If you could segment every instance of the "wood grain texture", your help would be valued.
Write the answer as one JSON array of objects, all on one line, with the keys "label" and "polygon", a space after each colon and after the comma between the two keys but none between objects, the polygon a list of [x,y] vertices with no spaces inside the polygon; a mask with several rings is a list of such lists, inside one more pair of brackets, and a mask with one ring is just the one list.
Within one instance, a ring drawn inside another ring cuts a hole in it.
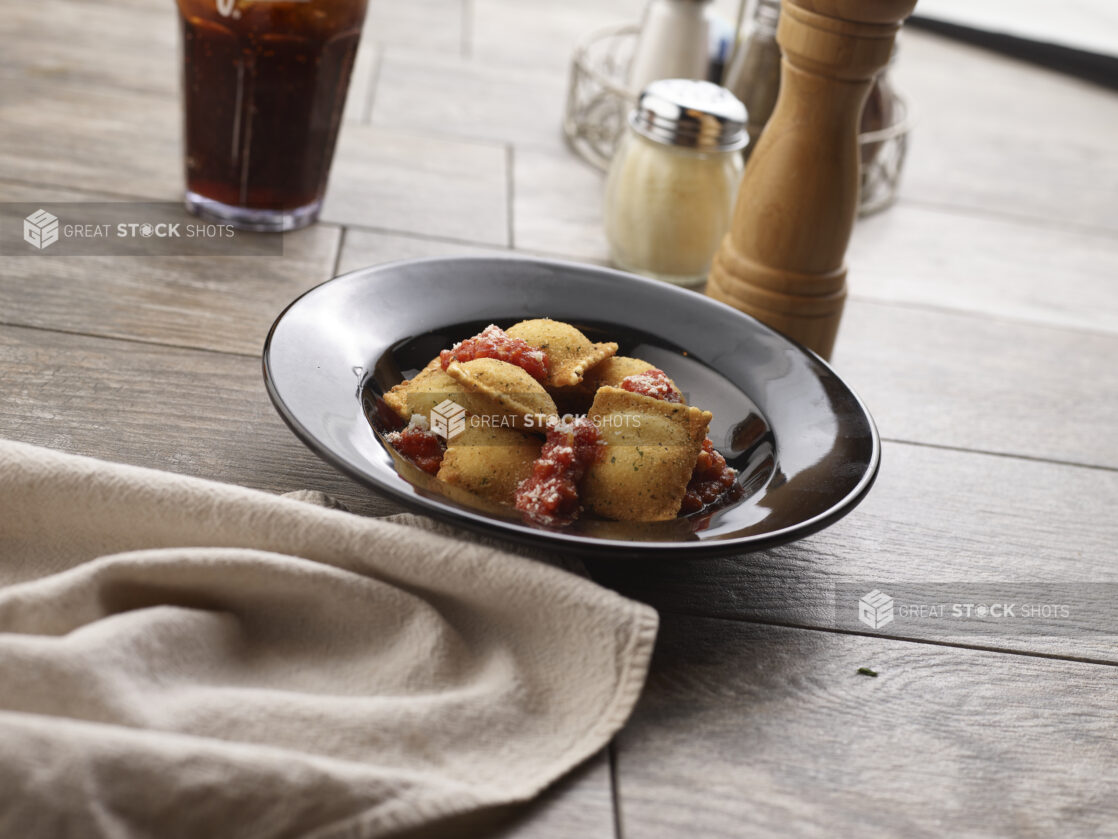
[{"label": "wood grain texture", "polygon": [[941,623],[897,621],[877,633],[898,637],[1118,662],[1118,603],[1089,611],[1083,601],[1097,589],[1118,595],[1118,568],[1111,557],[1118,540],[1118,521],[1108,512],[1118,506],[1118,472],[886,443],[878,482],[859,507],[830,528],[802,541],[755,554],[710,561],[644,560],[637,562],[596,560],[586,563],[594,579],[626,595],[651,604],[661,612],[761,621],[823,629],[850,628],[859,597],[875,587],[890,593],[890,583],[937,585],[962,600],[976,587],[997,582],[1027,584],[1033,591],[1054,597],[1079,596],[1078,610],[1054,635],[1042,636],[1019,624],[991,633],[970,630],[954,633]]},{"label": "wood grain texture", "polygon": [[[982,320],[966,315],[908,309],[856,300],[851,303],[836,355],[836,365],[868,402],[884,436],[917,442],[1114,467],[1118,464],[1118,434],[1115,430],[1117,376],[1108,360],[1118,347],[1113,337],[998,320]],[[375,234],[351,233],[343,259],[346,268],[409,256],[444,255],[458,252],[454,246]],[[1012,482],[1000,485],[980,483],[995,498]],[[1105,316],[1106,290],[1099,289],[1099,304],[1094,311]]]},{"label": "wood grain texture", "polygon": [[106,89],[152,91],[166,93],[177,91],[180,70],[178,22],[174,2],[136,4],[130,6],[74,0],[37,0],[33,3],[8,4],[0,21],[0,65],[18,70],[28,78]]},{"label": "wood grain texture", "polygon": [[[850,305],[835,361],[839,369],[867,401],[886,438],[1107,466],[1118,466],[1118,426],[1114,422],[1118,376],[1108,359],[1118,346],[1113,336],[891,306],[857,300]],[[243,353],[258,353],[269,325],[281,309],[301,291],[330,276],[339,233],[328,225],[287,236],[284,258],[225,259],[8,257],[0,286],[0,311],[5,322]],[[348,235],[341,270],[405,257],[493,252],[432,240],[353,230]],[[2,188],[7,200],[89,196],[5,184]]]},{"label": "wood grain texture", "polygon": [[1118,231],[1114,197],[1118,192],[1118,157],[1113,152],[1112,138],[1118,133],[1118,97],[1103,88],[925,32],[904,31],[896,71],[897,87],[912,100],[918,117],[903,178],[901,196],[951,206],[1034,218],[1052,226],[1076,224]]},{"label": "wood grain texture", "polygon": [[536,149],[516,148],[513,166],[514,176],[513,210],[514,218],[514,243],[516,247],[541,252],[564,255],[586,261],[605,262],[610,258],[602,224],[602,208],[605,176],[568,152],[556,154]]},{"label": "wood grain texture", "polygon": [[0,360],[4,395],[0,405],[0,437],[46,446],[59,450],[244,485],[273,492],[315,488],[342,500],[353,512],[387,515],[401,510],[343,476],[310,453],[284,425],[265,394],[259,359],[14,327],[0,327]]},{"label": "wood grain texture", "polygon": [[[16,70],[31,80],[82,87],[158,93],[178,103],[182,69],[180,25],[174,2],[140,5],[89,2],[85,0],[41,0],[35,3],[16,4],[0,21],[0,37],[6,48],[0,52],[0,65]],[[414,5],[377,3],[366,21],[371,33],[362,39],[351,78],[344,117],[345,121],[367,121],[382,43],[394,39],[416,40],[415,23],[409,12]],[[462,36],[460,19],[448,28],[446,15],[437,17],[438,25],[428,25],[429,34],[442,33],[434,42],[435,49],[458,44]],[[462,6],[462,0],[436,0],[425,5]]]},{"label": "wood grain texture", "polygon": [[[342,501],[351,511],[375,516],[400,512],[400,508],[347,479],[309,453],[280,420],[265,395],[257,359],[0,326],[0,359],[4,396],[0,403],[0,437],[48,446],[60,450],[244,485],[276,493],[313,487]],[[529,804],[482,812],[465,819],[439,823],[413,837],[518,839],[525,837],[548,839],[612,839],[614,819],[608,759],[602,752]]]},{"label": "wood grain texture", "polygon": [[[562,3],[549,4],[544,12],[536,5],[516,0],[469,0],[471,9],[470,55],[484,62],[492,61],[536,69],[544,69],[556,76],[566,76],[574,48],[584,37],[601,28],[624,24],[639,24],[647,4],[646,0],[566,0]],[[724,21],[734,22],[738,11],[738,0],[714,0],[710,5],[713,12]]]},{"label": "wood grain texture", "polygon": [[156,200],[180,200],[183,187],[183,163],[180,134],[181,106],[176,97],[96,86],[66,84],[47,79],[30,77],[0,65],[0,84],[6,93],[0,100],[0,178]]},{"label": "wood grain texture", "polygon": [[[645,3],[641,0],[572,0],[550,5],[546,14],[541,14],[536,6],[516,0],[472,0],[471,56],[483,61],[547,71],[556,78],[566,78],[573,49],[582,37],[599,28],[619,24],[639,22]],[[560,115],[556,113],[554,121],[558,127]]]},{"label": "wood grain texture", "polygon": [[848,289],[853,297],[952,309],[1073,328],[1118,332],[1118,298],[1114,285],[1118,270],[1118,237],[1104,231],[1083,230],[978,214],[961,215],[946,209],[902,202],[884,213],[859,220],[848,253]]},{"label": "wood grain texture", "polygon": [[[1110,833],[1118,817],[1113,791],[1118,781],[1118,728],[1112,722],[1111,700],[1118,676],[1116,668],[715,620],[671,617],[663,619],[652,674],[634,717],[617,739],[622,835],[663,839],[763,837],[1101,836]],[[873,668],[878,678],[857,674],[859,667]]]},{"label": "wood grain texture", "polygon": [[[0,178],[120,195],[179,201],[182,189],[179,104],[161,96],[91,90],[77,86],[32,83],[21,87],[18,95],[0,101]],[[322,220],[431,233],[502,245],[508,241],[506,152],[503,145],[456,141],[373,129],[349,123],[342,128]],[[11,80],[0,75],[0,84]]]},{"label": "wood grain texture", "polygon": [[[1058,637],[949,637],[895,624],[878,632],[834,632],[837,587],[862,581],[1080,583],[1104,592],[1116,585],[1114,508],[1118,499],[1114,298],[1118,100],[1096,88],[925,33],[905,32],[895,79],[918,112],[899,206],[856,227],[850,259],[852,295],[836,347],[835,365],[866,398],[886,437],[920,444],[886,443],[880,482],[854,514],[801,543],[726,561],[594,565],[598,580],[658,607],[663,627],[648,691],[616,746],[624,839],[764,836],[1086,836],[1113,833],[1117,728],[1113,725],[1114,668],[1049,659],[1057,655],[1117,663],[1114,621],[1076,622]],[[513,0],[378,0],[370,6],[324,224],[287,238],[282,260],[0,259],[0,325],[0,360],[0,437],[281,492],[304,488],[326,491],[360,514],[387,514],[399,510],[312,456],[278,418],[264,391],[257,357],[264,330],[284,303],[334,270],[414,256],[526,252],[605,262],[600,175],[558,145],[562,90],[574,42],[599,26],[638,21],[647,0],[572,0],[558,5]],[[135,0],[37,0],[11,5],[0,21],[0,201],[135,196],[178,202],[183,187],[174,4]],[[534,802],[426,831],[443,839],[594,839],[614,836],[608,759],[600,754]],[[732,17],[737,0],[716,0],[722,16]],[[997,648],[999,653],[953,648],[939,642]],[[1072,461],[1109,467],[1082,468],[1030,458]],[[940,447],[990,450],[1007,458]]]},{"label": "wood grain texture", "polygon": [[564,75],[547,70],[442,56],[438,57],[390,52],[383,62],[371,123],[375,126],[398,128],[425,134],[440,134],[538,147],[557,152],[566,152],[559,119],[565,105],[567,85]]},{"label": "wood grain texture", "polygon": [[363,42],[413,54],[446,55],[458,54],[463,48],[468,11],[468,0],[369,0],[367,15],[362,37]]},{"label": "wood grain texture", "polygon": [[418,235],[393,233],[352,228],[347,228],[338,265],[338,273],[344,273],[355,269],[399,259],[466,256],[540,256],[546,258],[566,258],[561,254],[552,254],[520,248],[513,249],[462,244],[452,240],[433,239]]},{"label": "wood grain texture", "polygon": [[[177,99],[181,69],[179,24],[174,2],[152,3],[91,2],[87,0],[38,0],[34,3],[15,4],[0,20],[0,38],[5,44],[0,64],[18,69],[30,77],[78,85],[174,94]],[[368,91],[372,67],[370,60],[389,45],[412,53],[442,55],[460,51],[464,38],[465,0],[410,0],[406,2],[372,2],[369,6],[350,92],[358,95]]]},{"label": "wood grain texture", "polygon": [[[206,257],[164,256],[159,257],[125,256],[56,257],[49,254],[4,257],[0,279],[0,322],[258,356],[272,322],[292,299],[332,275],[340,238],[340,229],[326,224],[282,235],[282,256]],[[83,202],[108,200],[104,195],[0,183],[3,201]],[[183,225],[195,220],[182,210]],[[9,214],[8,206],[0,206],[0,215]]]},{"label": "wood grain texture", "polygon": [[401,259],[465,256],[508,256],[510,252],[506,249],[463,245],[456,242],[349,228],[346,233],[338,265],[338,274],[345,273],[360,268]]},{"label": "wood grain texture", "polygon": [[343,115],[343,122],[367,123],[369,117],[377,84],[377,77],[383,53],[383,48],[366,38],[361,39],[352,72]]},{"label": "wood grain texture", "polygon": [[[0,83],[16,92],[0,101],[0,178],[109,194],[179,201],[183,190],[179,102],[173,97],[36,81],[19,84],[0,67]],[[506,149],[503,144],[459,141],[371,128],[351,123],[343,124],[322,217],[324,221],[426,233],[503,246],[508,242]]]},{"label": "wood grain texture", "polygon": [[342,127],[322,216],[323,221],[422,233],[491,245],[508,245],[508,225],[506,152],[504,144],[444,139],[420,133],[405,133],[350,124]]},{"label": "wood grain texture", "polygon": [[564,777],[530,803],[478,812],[461,818],[434,823],[418,830],[397,835],[393,839],[516,839],[615,839],[613,803],[608,755],[604,750]]},{"label": "wood grain texture", "polygon": [[1118,468],[1118,368],[1111,362],[1118,350],[1118,336],[1080,332],[984,317],[900,307],[853,300],[847,307],[834,358],[836,368],[866,401],[885,438]]},{"label": "wood grain texture", "polygon": [[[859,510],[829,530],[802,543],[744,559],[691,563],[649,561],[594,567],[598,580],[667,611],[687,611],[827,627],[834,626],[834,585],[866,581],[988,582],[997,580],[1118,584],[1108,553],[1118,534],[1108,512],[1118,501],[1118,473],[897,445],[888,448],[879,484]],[[256,360],[19,329],[5,329],[4,354],[6,397],[1,435],[62,449],[281,491],[311,487],[340,497],[354,509],[382,513],[398,509],[347,481],[309,454],[280,422],[264,394]],[[1086,657],[1113,658],[1113,641],[1074,628],[1064,638],[956,638],[960,642]]]},{"label": "wood grain texture", "polygon": [[126,9],[147,8],[151,8],[150,0],[85,0],[91,5],[105,6],[110,7]]}]

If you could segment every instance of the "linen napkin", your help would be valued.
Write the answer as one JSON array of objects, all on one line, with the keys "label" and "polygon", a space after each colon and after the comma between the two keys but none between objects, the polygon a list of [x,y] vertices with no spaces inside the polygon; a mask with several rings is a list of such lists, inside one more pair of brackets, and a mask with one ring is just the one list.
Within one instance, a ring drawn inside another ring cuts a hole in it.
[{"label": "linen napkin", "polygon": [[0,837],[377,837],[478,808],[527,799],[608,742],[630,713],[643,684],[656,631],[656,613],[555,567],[405,524],[365,518],[237,487],[0,441]]}]

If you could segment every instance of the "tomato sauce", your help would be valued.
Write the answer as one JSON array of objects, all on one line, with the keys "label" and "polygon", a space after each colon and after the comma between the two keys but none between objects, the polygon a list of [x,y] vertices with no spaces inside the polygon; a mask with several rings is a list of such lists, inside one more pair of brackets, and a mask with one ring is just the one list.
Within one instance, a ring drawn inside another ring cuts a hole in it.
[{"label": "tomato sauce", "polygon": [[682,502],[680,513],[684,515],[696,512],[716,502],[736,485],[736,471],[727,465],[724,457],[713,448],[713,444],[709,437],[705,439]]},{"label": "tomato sauce", "polygon": [[598,460],[604,453],[604,444],[597,426],[587,418],[579,418],[571,422],[557,423],[548,428],[547,438],[539,458],[534,462],[531,475],[522,482],[516,492],[515,506],[529,523],[550,527],[558,527],[568,524],[576,518],[580,510],[578,486],[590,465]]},{"label": "tomato sauce", "polygon": [[402,430],[388,433],[386,439],[394,449],[424,471],[434,476],[439,470],[445,450],[443,441],[430,430],[419,425],[410,424]]},{"label": "tomato sauce", "polygon": [[507,362],[522,368],[540,382],[546,380],[549,374],[549,362],[546,352],[533,347],[524,340],[510,336],[495,325],[490,325],[480,333],[455,345],[452,349],[440,351],[440,360],[443,370],[447,368],[452,361],[464,362],[481,358],[489,358]]},{"label": "tomato sauce", "polygon": [[673,403],[682,403],[682,397],[669,378],[663,371],[654,368],[644,372],[626,377],[620,384],[620,388],[629,392],[648,396],[663,401]]}]

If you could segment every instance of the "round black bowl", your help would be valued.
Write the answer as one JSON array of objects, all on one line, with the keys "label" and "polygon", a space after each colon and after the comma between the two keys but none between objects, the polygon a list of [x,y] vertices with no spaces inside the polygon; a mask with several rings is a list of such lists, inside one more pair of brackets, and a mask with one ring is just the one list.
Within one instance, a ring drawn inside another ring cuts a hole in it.
[{"label": "round black bowl", "polygon": [[[347,475],[417,511],[482,532],[547,549],[598,555],[711,557],[757,550],[801,538],[831,524],[855,507],[872,485],[880,461],[880,442],[874,423],[859,398],[822,359],[752,318],[702,295],[609,269],[540,259],[468,257],[401,261],[362,269],[321,284],[292,302],[273,325],[263,350],[266,389],[283,419],[309,448]],[[426,364],[438,351],[494,322],[502,326],[538,316],[574,323],[594,340],[618,341],[620,354],[640,357],[664,369],[694,404],[715,414],[709,433],[716,447],[739,472],[737,498],[722,508],[667,522],[647,524],[610,523],[587,515],[562,532],[526,526],[516,515],[453,491],[396,456],[381,439],[382,393]]]}]

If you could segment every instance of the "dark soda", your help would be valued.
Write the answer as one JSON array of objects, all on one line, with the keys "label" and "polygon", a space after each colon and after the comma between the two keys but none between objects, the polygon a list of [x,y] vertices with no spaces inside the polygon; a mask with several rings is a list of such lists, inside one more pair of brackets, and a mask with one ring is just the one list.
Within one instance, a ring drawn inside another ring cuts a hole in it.
[{"label": "dark soda", "polygon": [[367,0],[178,0],[183,36],[187,203],[193,210],[253,229],[289,229],[314,221],[324,194],[365,13]]}]

